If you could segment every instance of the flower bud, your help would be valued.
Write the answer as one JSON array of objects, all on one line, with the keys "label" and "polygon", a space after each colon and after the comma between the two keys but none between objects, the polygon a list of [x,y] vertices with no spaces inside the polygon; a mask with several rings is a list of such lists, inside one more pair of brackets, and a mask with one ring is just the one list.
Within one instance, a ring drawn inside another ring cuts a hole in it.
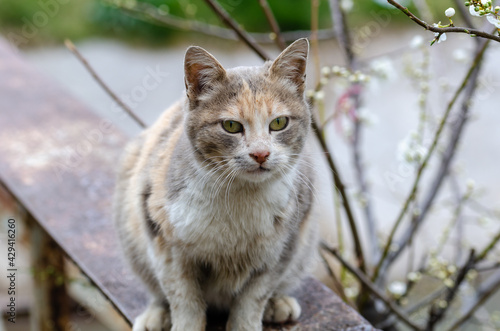
[{"label": "flower bud", "polygon": [[445,11],[445,15],[450,18],[454,16],[455,14],[455,9],[451,7],[449,8]]},{"label": "flower bud", "polygon": [[321,69],[321,74],[325,76],[326,76],[330,75],[331,71],[331,68],[326,66],[322,68]]}]

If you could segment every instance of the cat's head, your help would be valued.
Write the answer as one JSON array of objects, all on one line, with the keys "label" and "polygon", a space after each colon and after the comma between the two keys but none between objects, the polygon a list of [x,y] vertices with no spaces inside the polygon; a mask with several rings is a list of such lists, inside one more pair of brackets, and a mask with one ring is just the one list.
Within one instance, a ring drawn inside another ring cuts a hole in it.
[{"label": "cat's head", "polygon": [[195,151],[197,160],[210,171],[228,177],[234,177],[254,182],[260,182],[281,176],[292,168],[301,153],[310,129],[311,114],[304,96],[306,65],[309,45],[306,39],[299,39],[282,52],[276,60],[267,62],[261,67],[241,67],[225,70],[213,56],[200,47],[190,47],[185,54],[185,81],[187,94],[185,124],[187,134]]}]

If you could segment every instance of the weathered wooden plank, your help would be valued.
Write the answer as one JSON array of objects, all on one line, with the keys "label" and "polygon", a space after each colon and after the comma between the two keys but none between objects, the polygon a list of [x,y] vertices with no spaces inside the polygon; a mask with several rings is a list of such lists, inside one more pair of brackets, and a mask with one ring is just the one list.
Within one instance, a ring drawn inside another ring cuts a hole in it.
[{"label": "weathered wooden plank", "polygon": [[[127,137],[108,121],[95,115],[82,103],[28,65],[0,39],[0,160],[0,179],[66,253],[102,291],[129,322],[145,307],[147,300],[146,291],[123,261],[111,222],[111,198],[114,182],[116,164]],[[297,295],[302,304],[303,313],[299,324],[287,326],[286,329],[306,330],[372,330],[369,324],[328,289],[317,281],[311,278],[306,280]],[[212,317],[210,329],[217,330],[222,329],[223,321]],[[268,325],[267,330],[281,329]]]},{"label": "weathered wooden plank", "polygon": [[46,233],[28,213],[26,218],[26,222],[29,228],[31,248],[31,265],[33,274],[34,286],[34,307],[32,307],[30,321],[32,330],[43,331],[70,331],[69,322],[70,311],[69,304],[69,297],[66,291],[65,283],[64,254],[55,242]]}]

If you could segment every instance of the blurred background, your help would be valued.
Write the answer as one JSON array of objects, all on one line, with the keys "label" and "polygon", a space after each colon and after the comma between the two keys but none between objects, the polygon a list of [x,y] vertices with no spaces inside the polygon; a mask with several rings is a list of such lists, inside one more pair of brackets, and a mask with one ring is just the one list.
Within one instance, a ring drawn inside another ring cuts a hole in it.
[{"label": "blurred background", "polygon": [[[86,103],[98,114],[111,120],[131,137],[141,131],[137,124],[122,113],[63,44],[64,39],[70,38],[107,84],[148,124],[152,124],[162,111],[183,94],[183,55],[189,45],[199,45],[210,51],[225,67],[258,65],[263,62],[232,34],[202,0],[157,0],[147,1],[125,0],[22,0],[0,0],[0,35],[20,50],[20,55]],[[447,41],[429,47],[433,34],[418,27],[400,12],[390,7],[382,0],[340,1],[347,14],[355,51],[361,62],[362,71],[371,77],[363,96],[363,112],[367,126],[361,146],[381,238],[386,235],[410,187],[413,175],[401,155],[402,144],[416,129],[422,97],[421,84],[426,82],[429,91],[425,93],[428,106],[429,127],[434,128],[456,86],[468,68],[474,43],[468,35],[448,35]],[[453,169],[459,187],[465,189],[471,185],[479,204],[464,210],[465,246],[469,247],[482,240],[486,241],[500,226],[500,177],[498,172],[500,159],[500,117],[498,97],[500,89],[499,45],[492,45],[486,57],[479,91],[474,100],[472,119],[462,141]],[[300,37],[309,37],[312,23],[318,24],[319,54],[310,56],[308,80],[310,90],[321,77],[315,68],[345,66],[344,58],[332,30],[332,21],[328,0],[268,0],[269,4],[288,43]],[[257,0],[218,0],[237,22],[255,37],[272,56],[279,55],[279,50],[274,44],[269,26]],[[427,255],[426,247],[436,246],[453,213],[451,188],[446,187],[441,194],[430,218],[419,234],[417,251]],[[332,122],[328,137],[352,197],[358,196],[350,148],[351,127],[344,121]],[[430,1],[401,1],[430,22],[447,21],[444,10],[458,3],[451,0]],[[5,323],[6,330],[27,330],[29,324],[30,286],[28,252],[20,252],[25,265],[21,288],[22,313],[16,325]],[[113,321],[101,321],[80,304],[74,304],[74,318],[79,330],[118,330]],[[321,97],[325,118],[334,113],[347,82],[328,81]],[[488,324],[476,321],[467,327],[471,330],[500,330],[500,303],[498,295],[482,314],[488,317]],[[322,219],[334,219],[331,189],[326,188],[320,195],[323,201]],[[75,295],[83,298],[96,295],[87,293],[93,288],[75,271]],[[404,259],[392,269],[391,277],[396,282],[404,276]],[[5,212],[15,209],[15,205],[5,196],[1,201]],[[142,89],[145,79],[153,78],[157,83],[153,89]],[[317,22],[311,22],[312,5],[318,8]],[[428,75],[422,80],[423,62],[428,58]],[[499,261],[498,248],[490,258]],[[444,250],[451,255],[455,249],[452,245]],[[336,228],[333,224],[330,228],[334,242]],[[0,288],[0,303],[6,292]],[[0,277],[0,285],[6,287],[6,281]],[[360,200],[355,212],[361,214]],[[323,168],[319,175],[329,175]],[[458,15],[457,24],[464,23]]]}]

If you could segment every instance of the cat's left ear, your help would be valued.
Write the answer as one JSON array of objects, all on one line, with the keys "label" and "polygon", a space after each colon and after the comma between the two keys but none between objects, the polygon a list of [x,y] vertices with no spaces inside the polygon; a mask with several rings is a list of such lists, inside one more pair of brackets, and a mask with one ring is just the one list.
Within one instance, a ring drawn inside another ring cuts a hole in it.
[{"label": "cat's left ear", "polygon": [[211,90],[215,83],[223,81],[226,77],[226,71],[218,61],[209,53],[201,47],[193,46],[186,51],[184,64],[185,74],[185,79],[186,91],[189,99],[192,101],[196,100],[201,94]]},{"label": "cat's left ear", "polygon": [[284,78],[294,84],[299,93],[304,93],[307,58],[309,49],[309,43],[306,38],[301,38],[294,42],[283,51],[273,63],[269,69],[271,77],[279,78]]}]

